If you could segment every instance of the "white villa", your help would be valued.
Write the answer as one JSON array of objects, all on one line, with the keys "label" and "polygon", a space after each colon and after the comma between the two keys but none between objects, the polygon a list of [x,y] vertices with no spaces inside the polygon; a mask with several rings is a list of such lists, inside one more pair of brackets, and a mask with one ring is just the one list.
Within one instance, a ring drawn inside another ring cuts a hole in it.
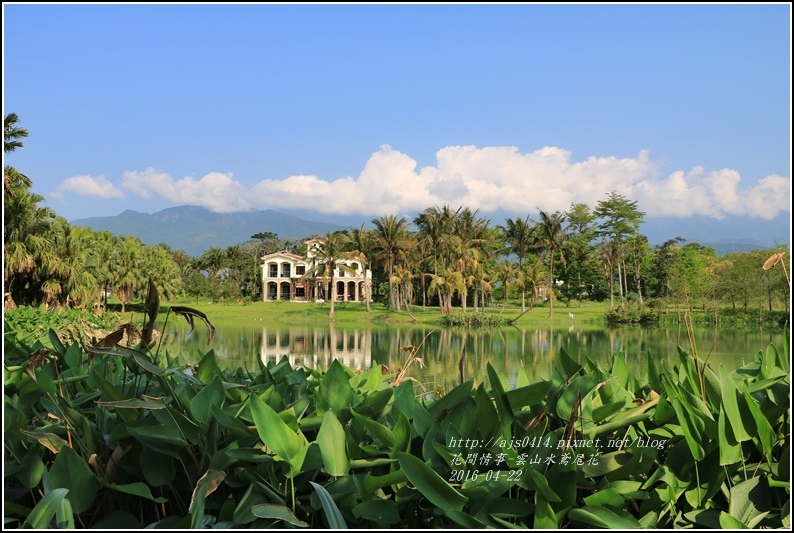
[{"label": "white villa", "polygon": [[[315,238],[304,241],[308,246],[306,258],[286,251],[280,251],[262,256],[263,301],[272,301],[285,300],[306,302],[311,300],[322,301],[329,299],[331,295],[329,279],[303,277],[313,266],[314,251],[321,240]],[[353,302],[364,301],[365,285],[371,288],[371,271],[367,271],[365,276],[360,261],[351,259],[338,261],[356,270],[353,275],[338,268],[333,272],[337,302]]]}]

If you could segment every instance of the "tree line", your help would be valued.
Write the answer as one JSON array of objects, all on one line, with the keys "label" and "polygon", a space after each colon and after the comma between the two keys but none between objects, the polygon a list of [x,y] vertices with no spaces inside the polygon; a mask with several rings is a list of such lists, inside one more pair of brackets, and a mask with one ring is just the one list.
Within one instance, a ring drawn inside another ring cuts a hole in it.
[{"label": "tree line", "polygon": [[[519,299],[522,313],[538,305],[548,305],[550,318],[558,301],[581,306],[583,301],[609,301],[610,310],[629,307],[663,309],[687,307],[707,309],[727,306],[738,309],[788,307],[790,296],[788,247],[718,255],[715,250],[677,237],[654,247],[640,231],[645,215],[635,202],[613,191],[593,206],[574,202],[566,211],[538,211],[537,217],[508,218],[500,226],[467,207],[432,206],[410,219],[389,214],[373,219],[370,225],[324,235],[311,274],[329,277],[341,258],[357,258],[373,274],[372,299],[386,303],[392,311],[410,311],[412,305],[437,306],[447,316],[455,308],[476,313],[488,307]],[[144,297],[150,279],[165,298],[189,297],[249,301],[262,298],[261,256],[283,250],[303,255],[307,251],[302,241],[282,240],[273,232],[261,231],[245,242],[223,248],[212,247],[196,258],[165,244],[147,246],[139,238],[73,226],[48,207],[40,207],[45,198],[31,191],[32,180],[8,164],[4,169],[4,307],[43,304],[48,307],[105,307],[109,293],[118,297],[123,309],[135,298]],[[4,150],[6,154],[22,147],[28,132],[13,112],[4,118]]]}]

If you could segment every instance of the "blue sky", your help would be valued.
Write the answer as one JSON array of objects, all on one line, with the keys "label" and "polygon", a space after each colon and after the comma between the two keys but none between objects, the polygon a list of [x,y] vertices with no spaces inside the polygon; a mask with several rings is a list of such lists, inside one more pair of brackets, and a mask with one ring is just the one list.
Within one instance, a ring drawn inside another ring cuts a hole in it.
[{"label": "blue sky", "polygon": [[574,201],[594,205],[613,190],[637,202],[647,221],[703,218],[791,221],[791,4],[399,4],[3,4],[3,113],[15,112],[30,134],[23,147],[3,158],[30,178],[47,203],[68,220],[117,214],[128,208],[148,213],[186,203],[224,212],[251,209],[304,209],[327,222],[394,214],[407,216],[433,205],[468,206],[482,213],[534,218],[539,209],[564,212]]}]

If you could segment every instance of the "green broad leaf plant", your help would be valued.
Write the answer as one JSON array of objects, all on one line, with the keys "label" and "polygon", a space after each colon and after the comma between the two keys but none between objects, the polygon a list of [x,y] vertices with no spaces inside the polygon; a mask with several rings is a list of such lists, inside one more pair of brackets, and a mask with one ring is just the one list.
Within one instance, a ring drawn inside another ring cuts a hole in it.
[{"label": "green broad leaf plant", "polygon": [[[4,344],[4,524],[10,528],[411,528],[788,528],[790,524],[790,359],[788,342],[756,353],[752,362],[734,371],[711,366],[680,347],[676,366],[639,376],[629,371],[622,353],[606,368],[561,352],[549,377],[513,388],[489,365],[484,381],[468,380],[442,396],[417,390],[416,384],[382,372],[380,365],[358,372],[335,360],[326,371],[291,366],[288,359],[251,369],[220,370],[213,350],[196,354],[196,364],[186,365],[160,350],[151,336],[160,301],[153,296],[147,300],[146,338],[131,347],[112,342],[60,341],[55,330],[42,340],[20,335],[6,322]],[[190,322],[199,317],[214,332],[209,318],[187,307],[175,310]]]}]

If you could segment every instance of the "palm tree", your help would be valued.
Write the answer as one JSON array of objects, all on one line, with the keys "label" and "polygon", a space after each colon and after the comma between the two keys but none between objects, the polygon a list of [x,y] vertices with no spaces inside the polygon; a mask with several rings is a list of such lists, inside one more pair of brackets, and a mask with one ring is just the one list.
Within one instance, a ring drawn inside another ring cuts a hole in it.
[{"label": "palm tree", "polygon": [[[19,118],[15,113],[10,113],[4,116],[4,153],[10,153],[23,146],[22,138],[28,137],[28,130],[17,125]],[[5,194],[14,195],[19,187],[31,188],[32,184],[29,178],[24,175],[11,166],[4,166],[4,178]]]},{"label": "palm tree", "polygon": [[[54,211],[48,207],[37,207],[45,199],[39,195],[31,192],[24,186],[19,186],[13,194],[5,193],[4,198],[4,280],[6,303],[7,307],[14,307],[16,298],[21,297],[27,303],[34,303],[38,298],[37,291],[34,287],[36,280],[31,278],[35,270],[49,271],[55,264],[56,259],[51,242],[50,225],[55,217]],[[20,281],[19,286],[15,286],[15,281]]]},{"label": "palm tree", "polygon": [[97,281],[90,268],[85,267],[90,264],[90,257],[96,242],[91,228],[72,226],[62,217],[57,217],[52,226],[53,233],[52,244],[57,260],[50,274],[51,287],[59,287],[59,291],[49,289],[49,304],[60,304],[68,308],[72,302],[79,308],[95,295],[98,286]]},{"label": "palm tree", "polygon": [[566,259],[563,252],[567,246],[567,234],[563,226],[566,216],[558,211],[551,214],[540,209],[540,220],[536,226],[537,239],[535,245],[539,250],[544,250],[548,256],[550,281],[549,288],[549,301],[550,305],[549,318],[553,318],[554,284],[555,286],[554,273],[554,267],[555,257],[559,256],[562,263],[566,266]]},{"label": "palm tree", "polygon": [[93,244],[89,257],[87,266],[97,281],[98,289],[98,296],[96,304],[104,310],[107,306],[107,297],[109,289],[112,284],[111,277],[111,265],[115,252],[117,238],[110,231],[98,231],[93,234]]},{"label": "palm tree", "polygon": [[4,153],[12,152],[18,148],[23,147],[23,142],[19,140],[28,136],[28,130],[25,128],[17,126],[19,119],[18,115],[15,113],[10,113],[4,116]]},{"label": "palm tree", "polygon": [[445,268],[439,275],[431,274],[431,281],[428,287],[428,291],[432,294],[437,294],[440,301],[440,307],[442,315],[450,315],[452,299],[455,291],[461,292],[465,291],[465,284],[462,273],[453,268]]},{"label": "palm tree", "polygon": [[363,286],[367,313],[371,312],[370,301],[371,286],[367,276],[368,268],[368,257],[371,253],[373,236],[371,231],[364,229],[363,223],[360,228],[351,228],[349,238],[349,248],[352,256],[361,261],[363,272],[364,281]]},{"label": "palm tree", "polygon": [[549,278],[549,274],[538,261],[526,264],[523,269],[519,274],[519,283],[525,290],[529,290],[531,295],[529,308],[533,309],[540,287],[546,286]]},{"label": "palm tree", "polygon": [[[510,218],[506,218],[506,226],[499,226],[504,233],[505,240],[507,245],[502,251],[503,253],[518,255],[519,270],[523,270],[524,260],[535,241],[534,227],[530,225],[529,217],[523,220],[519,219],[514,220]],[[522,313],[525,313],[525,291],[522,289]]]},{"label": "palm tree", "polygon": [[420,244],[426,244],[428,249],[433,251],[433,273],[438,275],[440,256],[441,254],[441,268],[446,268],[451,249],[455,247],[457,238],[453,233],[461,208],[453,212],[450,206],[446,205],[440,208],[436,207],[428,208],[415,217],[414,222],[419,230],[418,238]]},{"label": "palm tree", "polygon": [[318,242],[312,250],[314,263],[303,275],[301,281],[316,277],[329,280],[331,296],[329,318],[333,319],[335,315],[336,285],[334,279],[334,274],[337,269],[353,274],[356,270],[340,261],[349,258],[349,253],[344,251],[350,239],[344,232],[329,232],[324,239]]},{"label": "palm tree", "polygon": [[520,270],[513,261],[503,261],[498,264],[498,268],[494,278],[502,283],[504,290],[504,303],[507,304],[510,286],[517,280]]},{"label": "palm tree", "polygon": [[227,256],[224,250],[218,247],[211,247],[204,252],[200,257],[201,264],[201,268],[207,271],[210,278],[216,277],[218,273],[227,263]]},{"label": "palm tree", "polygon": [[404,217],[398,218],[394,215],[387,215],[371,220],[375,227],[375,249],[379,251],[385,258],[386,266],[389,276],[389,294],[390,310],[395,311],[395,302],[392,278],[394,273],[394,268],[398,255],[406,250],[410,245],[407,241],[407,222]]},{"label": "palm tree", "polygon": [[153,282],[159,294],[168,299],[170,299],[181,293],[183,288],[179,265],[174,260],[173,251],[162,245],[150,246],[145,248],[144,261],[144,270],[147,274],[148,279]]},{"label": "palm tree", "polygon": [[[466,287],[474,287],[480,260],[487,243],[487,229],[490,222],[487,218],[478,218],[475,211],[471,211],[468,207],[458,211],[458,215],[455,221],[454,230],[456,241],[454,249],[454,257],[459,271],[463,273]],[[461,294],[462,311],[466,312],[468,290],[464,289]],[[474,304],[476,313],[477,297],[476,290]]]},{"label": "palm tree", "polygon": [[136,288],[144,282],[143,274],[144,246],[140,239],[132,236],[124,236],[118,240],[111,276],[114,284],[114,290],[121,302],[121,312],[125,313],[125,307],[131,300]]}]

